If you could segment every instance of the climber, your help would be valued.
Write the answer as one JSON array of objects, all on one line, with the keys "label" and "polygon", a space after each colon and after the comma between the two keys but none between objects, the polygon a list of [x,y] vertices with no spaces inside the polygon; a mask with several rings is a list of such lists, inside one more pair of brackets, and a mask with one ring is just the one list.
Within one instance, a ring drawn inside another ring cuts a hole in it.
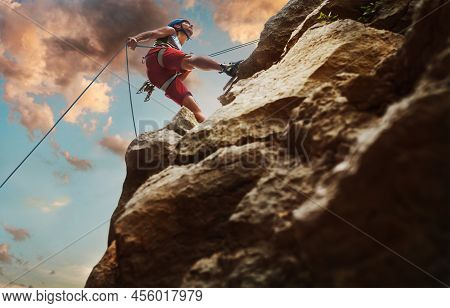
[{"label": "climber", "polygon": [[193,26],[188,19],[175,19],[165,27],[141,33],[133,37],[128,38],[127,45],[134,51],[139,42],[151,39],[155,39],[156,41],[145,57],[147,69],[147,74],[150,82],[157,87],[165,91],[165,95],[180,105],[186,107],[193,112],[198,122],[203,122],[205,117],[192,95],[183,83],[183,82],[191,72],[195,68],[207,71],[212,70],[235,77],[237,70],[238,62],[226,65],[217,63],[209,57],[189,55],[181,51],[182,47],[187,40],[191,39],[193,32]]}]

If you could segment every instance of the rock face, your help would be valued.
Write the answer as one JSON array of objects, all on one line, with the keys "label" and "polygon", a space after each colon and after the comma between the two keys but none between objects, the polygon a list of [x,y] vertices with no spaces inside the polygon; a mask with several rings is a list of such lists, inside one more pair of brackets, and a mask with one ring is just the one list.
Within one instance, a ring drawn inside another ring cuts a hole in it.
[{"label": "rock face", "polygon": [[261,34],[260,40],[257,47],[249,58],[244,61],[240,66],[238,74],[240,79],[245,79],[250,77],[259,71],[269,68],[275,62],[279,60],[285,46],[290,37],[293,30],[304,20],[306,16],[320,4],[323,0],[290,0],[280,12],[268,20]]},{"label": "rock face", "polygon": [[193,114],[186,108],[182,108],[176,116],[172,119],[171,123],[162,129],[147,133],[142,134],[129,145],[125,157],[127,169],[127,175],[123,185],[122,193],[120,197],[118,206],[112,216],[108,244],[110,245],[115,238],[114,228],[112,228],[116,220],[121,214],[126,203],[132,197],[134,193],[146,180],[150,176],[156,174],[171,165],[174,161],[176,157],[176,146],[180,139],[188,131],[198,124]]},{"label": "rock face", "polygon": [[[239,81],[222,98],[224,106],[203,123],[195,126],[190,113],[183,110],[169,126],[159,131],[143,134],[131,144],[126,154],[127,174],[119,204],[112,218],[108,250],[89,276],[86,287],[432,287],[450,285],[449,242],[450,158],[450,36],[446,22],[450,17],[449,6],[437,0],[385,2],[364,24],[354,1],[327,1],[306,7],[303,1],[292,1],[265,26],[266,36],[276,31],[290,36],[273,44],[277,56],[262,60],[259,72]],[[341,17],[323,22],[316,20],[319,13],[331,9]],[[299,14],[295,26],[276,21],[290,14]],[[409,27],[402,33],[398,27]]]}]

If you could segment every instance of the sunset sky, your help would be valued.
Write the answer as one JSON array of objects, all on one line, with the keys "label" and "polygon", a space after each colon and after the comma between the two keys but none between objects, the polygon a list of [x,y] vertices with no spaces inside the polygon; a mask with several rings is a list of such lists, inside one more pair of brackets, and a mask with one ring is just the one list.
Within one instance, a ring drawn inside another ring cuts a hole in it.
[{"label": "sunset sky", "polygon": [[[55,0],[23,1],[0,0],[0,181],[1,183],[88,84],[99,69],[124,44],[127,37],[167,24],[174,17],[186,17],[194,23],[195,38],[184,46],[184,51],[205,55],[258,38],[265,21],[279,10],[287,1],[260,0],[205,1],[201,0],[168,1],[132,0]],[[134,136],[130,111],[124,59],[125,55],[123,50],[110,66],[49,137],[0,191],[0,287],[26,272],[31,271],[13,284],[17,286],[53,287],[82,287],[92,268],[105,252],[109,223],[103,225],[54,257],[49,257],[109,219],[117,204],[125,174],[124,151]],[[158,102],[143,103],[144,96],[133,95],[137,123],[145,123],[147,130],[161,128],[165,122],[172,118],[179,108],[158,90],[152,95]],[[187,83],[207,116],[221,106],[216,99],[229,78],[212,72],[194,72]],[[144,66],[140,61],[146,50],[140,49],[130,53],[132,84],[138,87],[146,80]],[[236,61],[247,57],[255,46],[250,46],[215,58],[220,62]],[[33,267],[43,261],[39,267]]]}]

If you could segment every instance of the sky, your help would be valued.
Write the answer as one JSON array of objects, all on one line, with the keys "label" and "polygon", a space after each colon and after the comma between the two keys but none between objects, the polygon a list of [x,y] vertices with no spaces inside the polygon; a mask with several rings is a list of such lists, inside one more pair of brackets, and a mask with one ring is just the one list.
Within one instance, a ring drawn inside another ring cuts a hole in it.
[{"label": "sky", "polygon": [[[209,0],[121,0],[50,0],[30,1],[0,0],[0,183],[4,180],[94,77],[99,70],[124,43],[127,37],[168,24],[172,18],[187,17],[194,25],[194,38],[183,46],[184,52],[205,55],[259,38],[260,33],[266,20],[277,12],[288,1],[284,0]],[[82,287],[93,267],[99,261],[106,249],[109,225],[108,221],[117,205],[125,175],[124,151],[134,136],[126,81],[125,54],[123,50],[109,67],[19,170],[0,191],[0,287],[14,280],[10,286],[25,287]],[[143,103],[144,95],[138,96],[132,87],[136,119],[140,133],[161,128],[179,111],[178,105],[166,98],[161,91],[155,90],[152,101]],[[223,87],[228,80],[226,76],[211,72],[194,71],[186,82],[207,117],[221,106],[216,98],[221,95]],[[138,88],[146,79],[144,66],[140,60],[146,50],[129,51],[132,84]],[[217,57],[217,61],[223,63],[245,59],[256,46],[252,45]]]}]

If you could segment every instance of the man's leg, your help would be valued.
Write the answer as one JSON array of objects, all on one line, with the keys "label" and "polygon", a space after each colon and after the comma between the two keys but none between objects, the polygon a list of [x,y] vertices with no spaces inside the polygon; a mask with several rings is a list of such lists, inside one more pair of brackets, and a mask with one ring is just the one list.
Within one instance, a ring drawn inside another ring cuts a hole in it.
[{"label": "man's leg", "polygon": [[182,105],[187,108],[193,112],[196,118],[199,123],[203,122],[205,119],[205,117],[201,110],[198,106],[195,100],[192,95],[187,95],[183,100]]},{"label": "man's leg", "polygon": [[191,56],[189,57],[185,57],[181,63],[181,68],[185,70],[192,70],[195,68],[201,69],[206,71],[211,70],[221,71],[222,69],[219,63],[208,57],[200,56]]}]

